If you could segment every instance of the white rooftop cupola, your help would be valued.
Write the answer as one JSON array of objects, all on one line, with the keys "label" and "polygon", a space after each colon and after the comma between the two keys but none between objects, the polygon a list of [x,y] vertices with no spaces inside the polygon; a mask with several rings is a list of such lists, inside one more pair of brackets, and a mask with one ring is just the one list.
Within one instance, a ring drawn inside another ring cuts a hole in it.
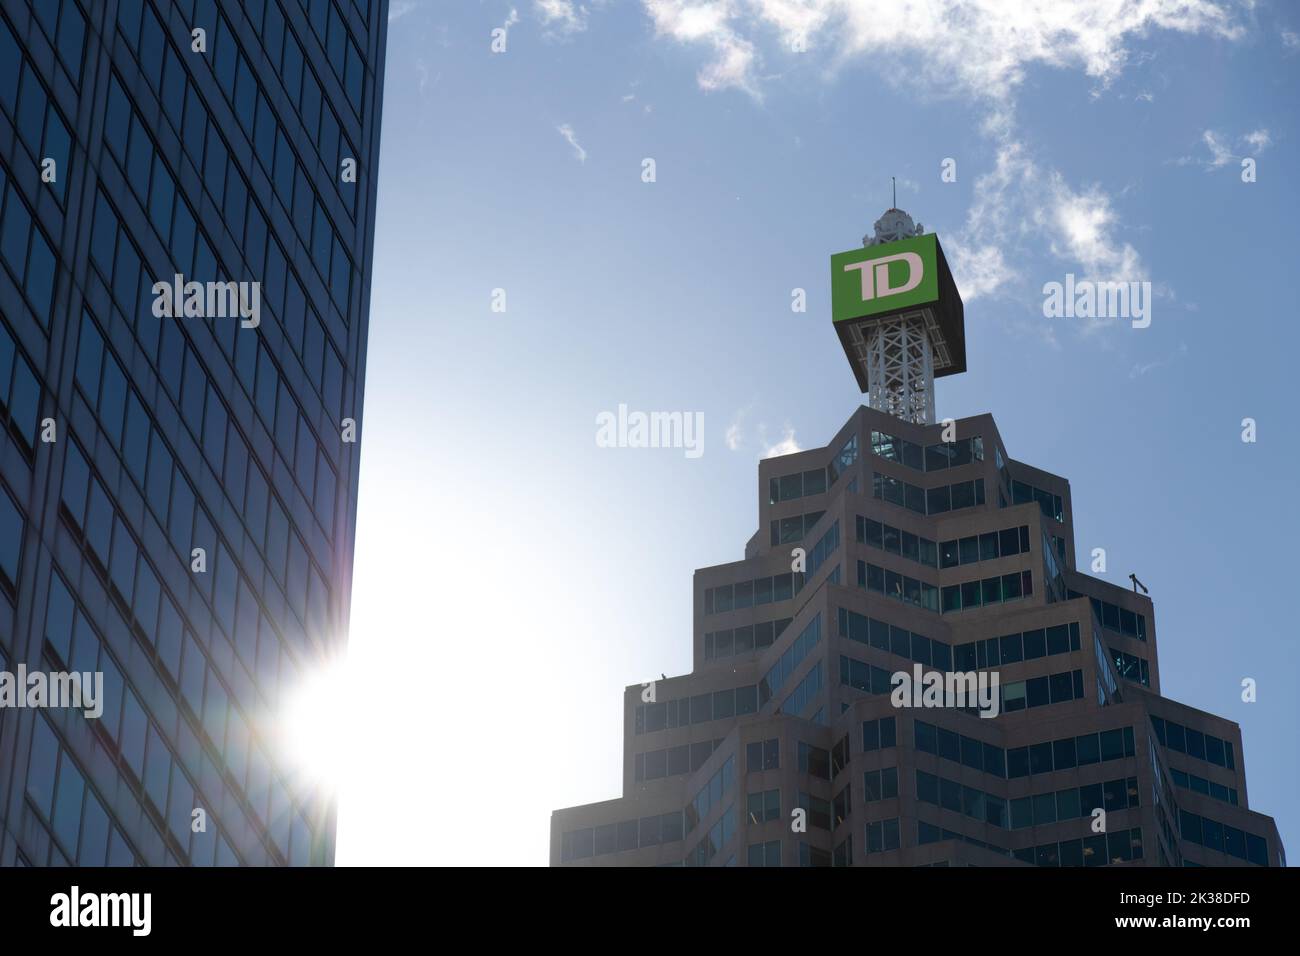
[{"label": "white rooftop cupola", "polygon": [[911,216],[903,210],[891,207],[873,224],[874,235],[863,236],[863,247],[869,247],[921,235],[925,232],[921,223],[913,223]]}]

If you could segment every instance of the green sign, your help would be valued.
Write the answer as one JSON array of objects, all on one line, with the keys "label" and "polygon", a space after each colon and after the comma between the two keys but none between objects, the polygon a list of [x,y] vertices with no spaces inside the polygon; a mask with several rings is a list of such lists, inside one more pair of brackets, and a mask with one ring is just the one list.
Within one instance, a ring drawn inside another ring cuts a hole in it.
[{"label": "green sign", "polygon": [[891,312],[937,301],[939,294],[937,244],[935,233],[835,254],[831,257],[833,322],[838,322]]}]

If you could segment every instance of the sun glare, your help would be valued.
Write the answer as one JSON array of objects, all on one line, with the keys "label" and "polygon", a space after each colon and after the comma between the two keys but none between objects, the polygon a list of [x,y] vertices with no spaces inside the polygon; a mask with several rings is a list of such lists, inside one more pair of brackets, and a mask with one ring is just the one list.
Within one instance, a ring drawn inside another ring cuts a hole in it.
[{"label": "sun glare", "polygon": [[354,757],[353,742],[355,727],[349,719],[348,671],[346,657],[322,664],[317,670],[305,675],[296,687],[289,689],[282,707],[277,729],[280,749],[287,765],[307,783],[335,794],[346,775],[348,763]]}]

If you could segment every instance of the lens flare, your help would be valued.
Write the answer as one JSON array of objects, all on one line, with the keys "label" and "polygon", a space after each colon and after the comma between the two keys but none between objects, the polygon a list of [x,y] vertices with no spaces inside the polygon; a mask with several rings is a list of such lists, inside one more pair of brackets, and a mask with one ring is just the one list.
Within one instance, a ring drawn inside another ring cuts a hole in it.
[{"label": "lens flare", "polygon": [[349,693],[349,672],[345,658],[326,662],[303,676],[297,685],[287,690],[278,722],[279,747],[286,764],[305,782],[331,793],[337,793],[355,753],[353,746],[355,727],[349,719],[348,704],[352,697]]}]

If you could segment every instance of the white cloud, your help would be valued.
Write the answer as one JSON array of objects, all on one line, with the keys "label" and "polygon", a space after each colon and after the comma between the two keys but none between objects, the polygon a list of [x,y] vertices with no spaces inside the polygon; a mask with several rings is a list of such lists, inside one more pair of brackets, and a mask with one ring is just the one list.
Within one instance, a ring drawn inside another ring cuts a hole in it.
[{"label": "white cloud", "polygon": [[1293,31],[1282,31],[1281,37],[1284,47],[1290,50],[1300,49],[1300,34]]},{"label": "white cloud", "polygon": [[757,52],[752,42],[740,36],[728,23],[736,11],[732,0],[721,0],[691,3],[686,0],[643,0],[657,33],[684,43],[705,43],[713,49],[712,59],[700,71],[697,77],[700,88],[709,91],[734,87],[745,91],[757,99],[762,99],[753,72]]},{"label": "white cloud", "polygon": [[569,124],[565,123],[555,128],[574,150],[576,157],[580,163],[584,163],[587,156],[586,150],[578,143],[573,129]]},{"label": "white cloud", "polygon": [[1137,249],[1121,237],[1121,224],[1111,196],[1097,184],[1076,190],[1059,172],[1042,167],[1033,157],[1028,146],[1016,137],[1009,111],[999,111],[984,124],[997,140],[995,167],[974,180],[974,199],[963,226],[944,240],[954,278],[966,302],[998,293],[1005,285],[1026,277],[1009,263],[1032,260],[1042,247],[1065,265],[1061,272],[1072,271],[1092,280],[1141,281],[1148,276]]},{"label": "white cloud", "polygon": [[570,0],[534,0],[534,9],[545,27],[561,34],[570,34],[584,31],[587,26],[588,11],[585,7]]},{"label": "white cloud", "polygon": [[796,37],[807,37],[810,47],[821,34],[837,65],[858,58],[880,61],[887,76],[919,76],[932,92],[963,92],[992,100],[1006,99],[1033,65],[1079,68],[1105,88],[1122,70],[1129,56],[1125,42],[1154,28],[1235,38],[1243,32],[1221,0],[1143,0],[1139,2],[1058,0],[1048,3],[1008,3],[1004,0],[914,0],[908,3],[887,4],[864,0],[642,0],[658,34],[689,44],[711,47],[711,59],[698,74],[703,89],[737,88],[759,98],[760,57],[754,39],[774,30],[780,35],[783,53]]},{"label": "white cloud", "polygon": [[[796,440],[794,429],[787,423],[784,427],[782,439],[775,444],[767,447],[761,458],[769,458],[796,453],[802,450]],[[766,444],[764,426],[760,426],[760,434],[764,436],[764,444]]]},{"label": "white cloud", "polygon": [[1047,201],[1037,212],[1037,222],[1048,238],[1053,252],[1059,258],[1076,261],[1084,268],[1086,278],[1137,281],[1148,278],[1133,246],[1116,238],[1117,218],[1108,195],[1095,185],[1082,192],[1072,190],[1058,173],[1052,172],[1047,191]]},{"label": "white cloud", "polygon": [[[784,57],[795,37],[805,37],[809,46],[828,49],[833,71],[856,60],[867,61],[892,83],[914,83],[922,94],[973,98],[986,110],[981,129],[996,144],[996,168],[976,178],[973,203],[963,228],[948,238],[950,262],[966,300],[994,294],[1019,275],[1010,264],[1045,241],[1054,255],[1075,261],[1093,278],[1137,279],[1146,275],[1137,251],[1120,236],[1122,227],[1111,196],[1098,185],[1074,189],[1056,170],[1040,168],[1016,133],[1014,94],[1032,66],[1080,69],[1104,91],[1131,60],[1126,44],[1157,29],[1235,39],[1244,33],[1224,0],[1055,0],[1049,3],[1010,4],[1002,0],[915,0],[902,4],[885,4],[864,0],[641,0],[658,36],[705,50],[708,57],[698,74],[699,87],[707,91],[738,89],[761,101],[763,52],[758,44],[766,41],[773,57]],[[1153,58],[1140,51],[1131,58],[1139,64]]]},{"label": "white cloud", "polygon": [[1260,152],[1269,147],[1272,143],[1270,132],[1266,129],[1261,128],[1253,131],[1244,137],[1245,142],[1256,152]]},{"label": "white cloud", "polygon": [[1209,168],[1217,168],[1227,164],[1234,158],[1230,149],[1214,131],[1206,129],[1202,135],[1202,139],[1211,154],[1211,158],[1208,162]]},{"label": "white cloud", "polygon": [[[745,406],[737,409],[733,415],[724,437],[725,444],[730,451],[738,451],[744,444],[744,423],[756,404],[752,402]],[[760,443],[765,443],[764,426],[760,425]]]},{"label": "white cloud", "polygon": [[389,7],[388,22],[391,23],[416,9],[418,5],[414,0],[397,0]]},{"label": "white cloud", "polygon": [[1215,130],[1205,129],[1200,137],[1210,154],[1208,158],[1200,158],[1193,156],[1183,156],[1169,162],[1176,166],[1193,165],[1203,166],[1207,171],[1213,171],[1241,160],[1246,152],[1257,154],[1272,145],[1271,132],[1265,128],[1258,128],[1244,135],[1237,142],[1241,153],[1235,152],[1231,144],[1231,140]]}]

